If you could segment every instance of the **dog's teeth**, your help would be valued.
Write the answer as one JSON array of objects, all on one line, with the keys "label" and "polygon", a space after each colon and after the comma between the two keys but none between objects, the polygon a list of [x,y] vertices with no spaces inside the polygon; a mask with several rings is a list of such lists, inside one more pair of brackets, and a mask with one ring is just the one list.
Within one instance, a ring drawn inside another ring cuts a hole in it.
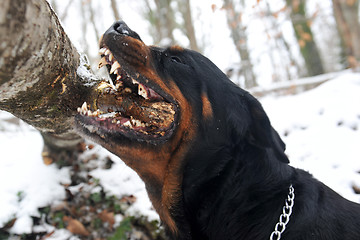
[{"label": "dog's teeth", "polygon": [[77,109],[78,114],[79,113],[81,113],[81,108],[79,106]]},{"label": "dog's teeth", "polygon": [[132,121],[132,125],[136,127],[145,127],[145,124],[141,122],[142,121],[135,119],[130,120]]},{"label": "dog's teeth", "polygon": [[103,58],[101,58],[100,62],[99,60],[98,69],[99,69],[107,64],[107,61],[104,56]]},{"label": "dog's teeth", "polygon": [[109,55],[109,59],[111,62],[114,58],[113,54],[111,52]]},{"label": "dog's teeth", "polygon": [[136,126],[134,127],[138,127],[142,126],[143,123],[139,120],[135,119],[131,119],[132,125]]},{"label": "dog's teeth", "polygon": [[123,77],[121,75],[118,75],[116,80],[119,80]]},{"label": "dog's teeth", "polygon": [[143,98],[148,99],[148,94],[145,87],[141,84],[139,82],[138,89],[138,95],[142,96]]},{"label": "dog's teeth", "polygon": [[109,55],[111,53],[109,49],[106,49],[105,51],[105,55]]},{"label": "dog's teeth", "polygon": [[123,124],[124,126],[129,127],[131,128],[132,126],[130,120],[129,120]]},{"label": "dog's teeth", "polygon": [[99,53],[100,55],[104,55],[107,49],[105,48],[101,48],[99,51]]},{"label": "dog's teeth", "polygon": [[82,112],[87,112],[88,108],[87,109],[87,104],[85,101],[81,107]]},{"label": "dog's teeth", "polygon": [[97,88],[98,90],[102,90],[109,87],[112,87],[109,83],[105,82],[101,82]]},{"label": "dog's teeth", "polygon": [[109,83],[112,89],[113,88],[115,91],[116,89],[116,88],[114,84],[111,79],[109,79]]},{"label": "dog's teeth", "polygon": [[96,111],[92,112],[92,116],[94,117],[98,117],[100,115],[100,111],[98,108]]},{"label": "dog's teeth", "polygon": [[110,74],[114,73],[115,70],[121,67],[120,66],[120,65],[116,60],[112,65],[110,72]]}]

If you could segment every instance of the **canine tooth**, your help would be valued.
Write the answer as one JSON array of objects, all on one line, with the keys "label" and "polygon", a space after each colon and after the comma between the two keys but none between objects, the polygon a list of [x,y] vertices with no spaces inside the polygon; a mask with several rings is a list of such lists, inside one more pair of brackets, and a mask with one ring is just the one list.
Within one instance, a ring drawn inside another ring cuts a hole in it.
[{"label": "canine tooth", "polygon": [[104,56],[103,58],[101,58],[100,62],[99,60],[98,69],[99,69],[107,64],[107,62]]},{"label": "canine tooth", "polygon": [[123,77],[121,75],[118,75],[116,80],[119,80]]},{"label": "canine tooth", "polygon": [[112,53],[110,53],[109,56],[109,60],[112,61],[114,57]]},{"label": "canine tooth", "polygon": [[106,48],[105,55],[109,55],[111,53],[109,49],[107,49]]},{"label": "canine tooth", "polygon": [[120,66],[120,65],[116,60],[112,65],[110,72],[110,74],[114,73],[115,70],[121,67]]},{"label": "canine tooth", "polygon": [[87,104],[85,101],[81,107],[81,109],[83,112],[87,112],[88,108],[87,109]]},{"label": "canine tooth", "polygon": [[116,88],[114,84],[110,78],[109,83],[112,89],[113,88],[115,91],[116,89]]},{"label": "canine tooth", "polygon": [[77,109],[78,114],[79,113],[81,113],[81,108],[79,106]]},{"label": "canine tooth", "polygon": [[106,48],[102,48],[99,50],[99,54],[103,55],[103,53],[104,55],[107,49]]},{"label": "canine tooth", "polygon": [[87,113],[88,116],[93,116],[93,114],[91,110],[88,110]]}]

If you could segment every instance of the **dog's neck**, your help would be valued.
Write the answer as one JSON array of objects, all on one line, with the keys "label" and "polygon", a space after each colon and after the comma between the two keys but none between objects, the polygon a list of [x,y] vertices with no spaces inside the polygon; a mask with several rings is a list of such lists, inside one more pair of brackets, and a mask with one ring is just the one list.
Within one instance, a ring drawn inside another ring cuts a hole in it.
[{"label": "dog's neck", "polygon": [[[279,213],[278,209],[282,208],[284,197],[287,193],[292,172],[291,167],[269,156],[265,150],[260,150],[244,141],[243,146],[229,146],[206,151],[200,154],[208,154],[207,166],[201,165],[205,162],[200,162],[195,159],[190,159],[184,174],[183,189],[185,214],[190,223],[193,239],[206,239],[210,236],[217,236],[226,239],[226,234],[233,236],[240,233],[249,235],[241,235],[238,239],[253,239],[251,233],[258,234],[264,232],[264,239],[268,238],[273,229],[259,229],[258,233],[256,228],[267,224],[260,224],[270,221],[277,221]],[[238,149],[247,149],[246,153],[241,151],[233,151],[234,147]],[[228,159],[219,159],[219,156],[224,156]],[[237,230],[242,228],[242,232]],[[238,154],[234,156],[234,152]]]}]

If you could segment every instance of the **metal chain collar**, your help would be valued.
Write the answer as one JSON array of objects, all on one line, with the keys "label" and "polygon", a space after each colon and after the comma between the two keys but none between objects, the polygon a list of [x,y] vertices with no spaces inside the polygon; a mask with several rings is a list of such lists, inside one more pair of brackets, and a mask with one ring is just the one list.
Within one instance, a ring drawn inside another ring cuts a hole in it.
[{"label": "metal chain collar", "polygon": [[283,207],[283,211],[281,215],[280,216],[279,221],[275,226],[275,230],[271,233],[270,238],[270,240],[280,240],[281,236],[281,235],[285,230],[290,218],[294,204],[295,195],[293,186],[291,185],[290,185],[289,189],[289,193],[288,195],[286,200],[285,198],[285,206]]}]

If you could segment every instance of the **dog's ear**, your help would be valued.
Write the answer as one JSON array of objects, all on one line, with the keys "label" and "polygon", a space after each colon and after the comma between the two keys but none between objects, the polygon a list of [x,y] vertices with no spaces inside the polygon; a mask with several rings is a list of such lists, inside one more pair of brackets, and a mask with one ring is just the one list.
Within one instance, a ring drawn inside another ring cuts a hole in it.
[{"label": "dog's ear", "polygon": [[258,147],[266,149],[269,153],[274,155],[280,161],[285,163],[289,163],[288,159],[284,152],[285,150],[285,144],[282,140],[279,135],[271,125],[268,117],[262,107],[260,103],[253,97],[249,94],[247,99],[248,103],[248,108],[251,118],[251,122],[249,126],[250,131],[249,132],[249,142],[254,145]]}]

